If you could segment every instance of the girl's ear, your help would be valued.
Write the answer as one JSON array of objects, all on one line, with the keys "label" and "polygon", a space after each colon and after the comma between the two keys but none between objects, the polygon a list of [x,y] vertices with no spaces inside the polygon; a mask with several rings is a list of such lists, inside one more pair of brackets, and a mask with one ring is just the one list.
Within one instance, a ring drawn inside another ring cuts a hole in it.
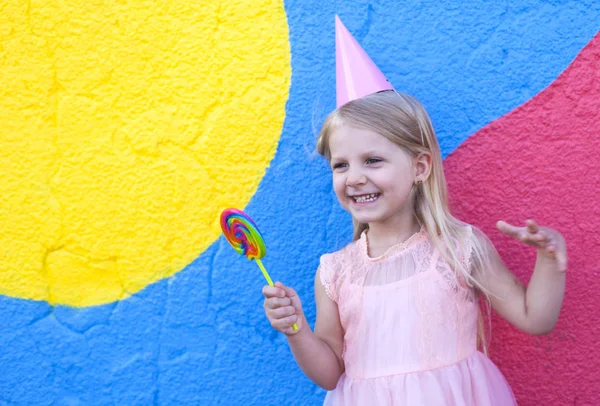
[{"label": "girl's ear", "polygon": [[430,152],[424,152],[419,154],[416,158],[415,163],[415,183],[422,182],[426,181],[430,175],[432,166],[432,156]]}]

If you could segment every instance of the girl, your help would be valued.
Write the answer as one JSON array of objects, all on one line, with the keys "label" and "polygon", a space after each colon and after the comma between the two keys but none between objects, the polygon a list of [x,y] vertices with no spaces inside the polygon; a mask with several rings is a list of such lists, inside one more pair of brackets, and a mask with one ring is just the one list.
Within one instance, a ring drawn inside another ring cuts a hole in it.
[{"label": "girl", "polygon": [[[293,289],[279,282],[263,289],[265,312],[272,326],[286,335],[297,363],[310,379],[328,391],[324,405],[515,405],[513,393],[499,370],[477,347],[479,305],[477,296],[482,294],[501,316],[518,328],[530,334],[545,334],[552,330],[558,317],[563,299],[567,261],[566,246],[561,233],[528,220],[523,228],[500,222],[496,225],[500,231],[536,248],[537,258],[532,278],[527,288],[509,271],[488,239],[479,231],[453,217],[448,208],[441,154],[429,117],[420,103],[410,96],[390,90],[367,95],[342,105],[326,119],[318,139],[318,150],[331,164],[334,191],[340,203],[353,217],[355,240],[337,253],[322,255],[315,279],[317,318],[313,333],[304,316],[300,299]],[[299,330],[291,329],[296,322]]]}]

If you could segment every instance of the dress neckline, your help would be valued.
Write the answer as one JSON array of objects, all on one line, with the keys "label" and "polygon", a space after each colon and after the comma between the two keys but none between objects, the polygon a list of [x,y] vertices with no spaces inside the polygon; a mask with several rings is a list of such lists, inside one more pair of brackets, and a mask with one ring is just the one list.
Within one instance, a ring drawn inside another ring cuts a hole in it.
[{"label": "dress neckline", "polygon": [[421,226],[420,230],[416,232],[404,241],[391,246],[382,254],[373,258],[369,254],[368,229],[364,230],[361,234],[359,241],[360,250],[366,259],[371,262],[376,262],[384,260],[399,253],[406,251],[407,249],[416,244],[427,239],[427,234],[424,226]]}]

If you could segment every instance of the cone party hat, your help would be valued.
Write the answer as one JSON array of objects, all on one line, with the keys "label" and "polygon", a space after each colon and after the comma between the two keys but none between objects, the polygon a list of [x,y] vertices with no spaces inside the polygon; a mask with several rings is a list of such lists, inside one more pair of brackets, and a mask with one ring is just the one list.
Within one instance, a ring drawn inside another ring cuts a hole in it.
[{"label": "cone party hat", "polygon": [[393,87],[343,24],[337,15],[335,16],[336,48],[336,100],[337,108],[348,102],[383,90],[393,90]]}]

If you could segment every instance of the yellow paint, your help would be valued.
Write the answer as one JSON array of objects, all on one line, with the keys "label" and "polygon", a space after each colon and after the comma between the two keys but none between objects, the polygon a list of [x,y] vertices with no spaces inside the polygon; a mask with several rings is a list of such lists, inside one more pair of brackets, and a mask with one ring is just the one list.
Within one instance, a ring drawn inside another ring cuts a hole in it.
[{"label": "yellow paint", "polygon": [[0,262],[0,294],[75,306],[88,306],[119,300],[184,268],[219,236],[218,214],[225,207],[244,207],[250,200],[276,150],[283,123],[291,73],[287,23],[282,1],[271,0],[221,1],[204,0],[122,1],[82,0],[65,2],[50,0],[31,1],[7,0],[0,2]]}]

